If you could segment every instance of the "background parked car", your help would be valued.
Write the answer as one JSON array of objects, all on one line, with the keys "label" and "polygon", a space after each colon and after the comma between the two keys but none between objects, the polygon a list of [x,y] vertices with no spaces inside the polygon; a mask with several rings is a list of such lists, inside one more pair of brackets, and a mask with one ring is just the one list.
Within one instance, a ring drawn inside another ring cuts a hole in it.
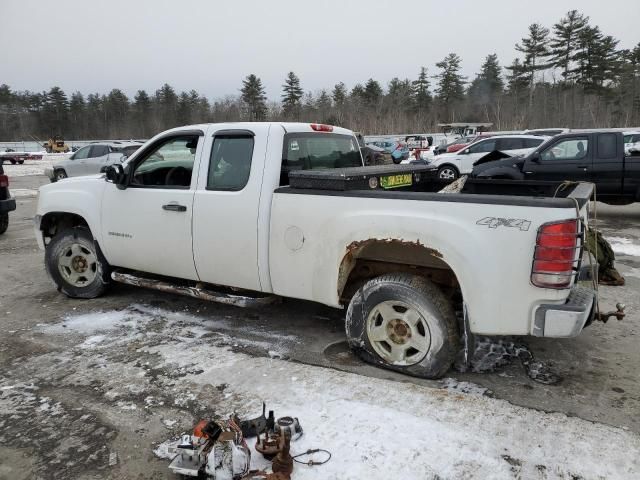
[{"label": "background parked car", "polygon": [[359,132],[355,132],[358,142],[363,160],[365,166],[374,165],[392,164],[391,155],[382,148],[374,145],[371,143],[367,145],[362,134]]},{"label": "background parked car", "polygon": [[71,155],[69,158],[55,162],[52,167],[45,169],[45,174],[54,182],[68,177],[95,174],[103,172],[107,166],[111,165],[117,162],[120,163],[136,151],[143,144],[139,142],[96,142],[81,148]]},{"label": "background parked car", "polygon": [[4,174],[3,163],[2,157],[0,159],[0,234],[3,234],[7,230],[9,222],[9,212],[16,209],[16,203],[14,198],[12,198],[9,189],[9,181],[8,176]]},{"label": "background parked car", "polygon": [[390,154],[395,164],[398,164],[405,160],[409,159],[410,151],[407,145],[401,142],[387,140],[383,140],[379,141],[370,142],[366,145],[373,145],[382,148],[385,152]]},{"label": "background parked car", "polygon": [[528,153],[545,141],[548,137],[529,135],[508,135],[504,136],[495,136],[483,139],[473,143],[457,153],[447,153],[440,155],[433,160],[432,164],[438,167],[438,178],[445,180],[456,180],[460,175],[471,173],[474,163],[479,159],[488,153],[496,150],[505,152],[511,155],[519,155]]}]

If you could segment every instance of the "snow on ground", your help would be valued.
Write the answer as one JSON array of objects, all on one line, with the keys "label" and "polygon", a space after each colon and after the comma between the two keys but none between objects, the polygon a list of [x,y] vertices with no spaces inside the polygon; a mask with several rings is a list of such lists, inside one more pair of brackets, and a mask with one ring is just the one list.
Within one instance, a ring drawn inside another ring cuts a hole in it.
[{"label": "snow on ground", "polygon": [[38,195],[38,190],[34,189],[21,189],[11,188],[10,191],[12,196],[16,198],[29,197],[34,197]]},{"label": "snow on ground", "polygon": [[615,254],[619,254],[633,256],[640,256],[640,245],[636,243],[631,239],[623,237],[607,237],[606,239],[608,240]]},{"label": "snow on ground", "polygon": [[44,175],[45,168],[52,166],[54,162],[68,158],[72,154],[46,154],[46,152],[40,160],[25,160],[24,164],[16,164],[14,165],[7,161],[4,162],[3,167],[4,171],[9,177],[35,175]]},{"label": "snow on ground", "polygon": [[[220,414],[236,413],[246,417],[259,412],[263,401],[279,416],[290,415],[298,417],[305,432],[302,438],[292,444],[293,455],[311,448],[323,448],[332,452],[332,458],[326,465],[313,467],[295,464],[293,477],[297,480],[326,479],[544,478],[633,479],[640,470],[640,437],[628,431],[556,413],[547,413],[516,406],[484,395],[483,389],[466,382],[445,378],[440,389],[378,379],[270,358],[238,353],[218,341],[226,335],[224,318],[208,320],[191,315],[137,305],[124,310],[66,317],[62,324],[40,327],[46,335],[64,335],[67,339],[80,336],[80,349],[74,350],[73,362],[82,362],[83,355],[101,367],[89,371],[92,381],[99,381],[101,375],[112,375],[102,388],[124,414],[136,408],[135,399],[146,395],[146,405],[137,406],[152,412],[154,403],[143,382],[144,366],[130,362],[114,364],[107,356],[121,350],[136,353],[144,358],[153,358],[156,378],[163,372],[171,378],[161,394],[173,396],[173,405],[178,407],[211,401],[207,390],[224,384],[224,396],[212,407]],[[263,468],[269,464],[254,452],[252,468]],[[80,372],[71,372],[64,381],[79,382]],[[132,399],[125,396],[127,391],[138,395]],[[283,350],[292,339],[284,338]],[[179,425],[185,431],[192,425]]]}]

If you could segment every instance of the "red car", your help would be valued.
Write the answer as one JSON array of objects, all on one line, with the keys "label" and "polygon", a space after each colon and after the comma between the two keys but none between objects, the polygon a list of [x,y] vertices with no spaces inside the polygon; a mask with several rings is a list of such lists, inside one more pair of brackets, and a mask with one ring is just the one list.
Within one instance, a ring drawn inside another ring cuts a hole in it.
[{"label": "red car", "polygon": [[463,137],[454,142],[448,146],[446,152],[451,153],[456,152],[477,141],[492,136],[492,134],[483,133],[472,137]]}]

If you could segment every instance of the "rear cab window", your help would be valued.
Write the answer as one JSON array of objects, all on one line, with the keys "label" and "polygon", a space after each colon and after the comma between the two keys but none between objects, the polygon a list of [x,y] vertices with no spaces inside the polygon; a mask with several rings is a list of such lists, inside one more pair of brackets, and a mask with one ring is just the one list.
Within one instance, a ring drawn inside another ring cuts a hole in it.
[{"label": "rear cab window", "polygon": [[324,169],[336,168],[359,167],[363,165],[360,149],[354,136],[331,133],[313,133],[289,133],[284,136],[283,154],[280,185],[289,185],[288,173],[293,170]]}]

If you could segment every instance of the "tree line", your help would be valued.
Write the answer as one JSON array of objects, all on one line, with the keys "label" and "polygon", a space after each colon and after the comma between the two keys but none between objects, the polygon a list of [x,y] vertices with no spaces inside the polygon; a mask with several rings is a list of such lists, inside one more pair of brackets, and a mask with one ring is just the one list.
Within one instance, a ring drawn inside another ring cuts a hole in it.
[{"label": "tree line", "polygon": [[475,77],[470,80],[461,74],[462,58],[453,52],[436,64],[432,74],[427,67],[420,67],[414,80],[394,78],[385,87],[373,78],[349,88],[342,81],[330,88],[313,92],[304,90],[300,78],[292,71],[285,76],[280,100],[268,100],[262,80],[253,73],[242,81],[238,95],[229,95],[211,102],[194,90],[179,93],[166,83],[152,94],[140,89],[131,99],[118,88],[106,94],[73,92],[70,97],[57,85],[44,92],[14,91],[7,84],[0,85],[0,140],[9,141],[60,135],[70,139],[147,138],[158,132],[175,126],[204,122],[247,121],[310,121],[334,124],[371,134],[437,131],[437,124],[444,122],[492,122],[495,130],[518,130],[526,128],[547,127],[591,128],[621,126],[640,126],[640,43],[631,49],[618,49],[618,39],[604,33],[585,16],[573,9],[549,29],[538,23],[530,25],[526,36],[514,46],[519,55],[508,65],[502,66],[495,52],[488,54]]}]

